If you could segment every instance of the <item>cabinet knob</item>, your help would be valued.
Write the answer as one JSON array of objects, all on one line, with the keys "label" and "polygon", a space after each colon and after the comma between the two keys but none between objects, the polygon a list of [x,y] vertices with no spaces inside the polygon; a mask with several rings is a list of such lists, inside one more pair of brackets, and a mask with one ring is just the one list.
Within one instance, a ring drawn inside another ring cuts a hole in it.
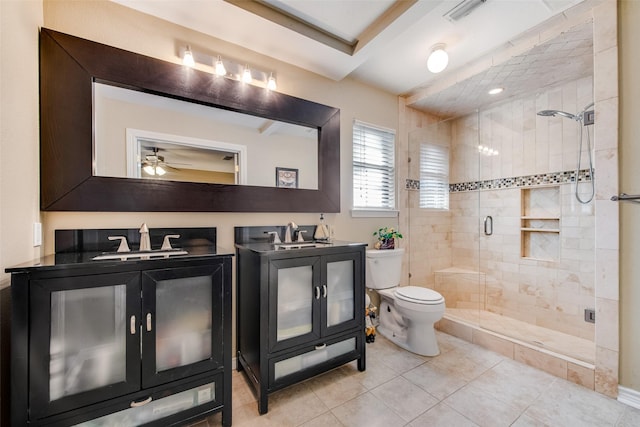
[{"label": "cabinet knob", "polygon": [[323,298],[326,298],[327,296],[327,286],[326,284],[322,286],[323,290]]},{"label": "cabinet knob", "polygon": [[149,333],[152,329],[152,317],[151,313],[148,313],[146,316],[146,329]]},{"label": "cabinet knob", "polygon": [[315,297],[316,299],[320,299],[320,288],[316,286],[315,289]]}]

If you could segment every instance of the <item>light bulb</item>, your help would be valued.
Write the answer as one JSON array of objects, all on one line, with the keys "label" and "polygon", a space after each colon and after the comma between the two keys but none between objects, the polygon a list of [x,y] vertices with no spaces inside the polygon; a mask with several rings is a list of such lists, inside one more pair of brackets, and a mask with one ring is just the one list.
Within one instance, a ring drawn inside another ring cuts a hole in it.
[{"label": "light bulb", "polygon": [[215,74],[219,76],[225,76],[227,72],[226,73],[226,69],[222,61],[220,56],[218,56],[217,60],[215,63]]},{"label": "light bulb", "polygon": [[430,72],[434,73],[438,73],[442,71],[447,67],[448,63],[448,53],[444,50],[445,46],[444,44],[438,44],[433,47],[432,52],[429,56],[427,62],[427,67]]},{"label": "light bulb", "polygon": [[149,175],[155,175],[155,171],[153,166],[149,165],[147,165],[143,167],[143,170]]},{"label": "light bulb", "polygon": [[242,80],[245,83],[251,83],[253,79],[252,78],[251,72],[247,65],[243,71]]},{"label": "light bulb", "polygon": [[183,57],[183,64],[192,68],[195,64],[194,58],[191,50],[189,46],[187,46]]},{"label": "light bulb", "polygon": [[276,90],[277,88],[276,80],[272,72],[267,83],[267,89],[272,90]]},{"label": "light bulb", "polygon": [[156,174],[159,176],[161,176],[165,174],[167,172],[161,166],[157,166],[155,169]]}]

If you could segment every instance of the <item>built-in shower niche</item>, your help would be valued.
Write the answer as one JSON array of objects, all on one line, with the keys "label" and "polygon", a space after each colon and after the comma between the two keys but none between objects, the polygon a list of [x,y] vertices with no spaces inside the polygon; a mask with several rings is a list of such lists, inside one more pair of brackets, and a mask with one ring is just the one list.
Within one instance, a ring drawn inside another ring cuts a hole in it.
[{"label": "built-in shower niche", "polygon": [[560,186],[546,186],[545,187],[527,188],[521,189],[521,258],[549,261],[558,261],[560,256]]}]

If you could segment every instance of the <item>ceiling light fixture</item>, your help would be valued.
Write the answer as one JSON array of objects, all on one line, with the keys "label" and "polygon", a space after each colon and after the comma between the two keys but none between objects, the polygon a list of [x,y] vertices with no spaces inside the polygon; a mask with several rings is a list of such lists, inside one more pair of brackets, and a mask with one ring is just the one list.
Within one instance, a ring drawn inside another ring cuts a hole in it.
[{"label": "ceiling light fixture", "polygon": [[504,88],[500,87],[496,87],[488,91],[488,94],[493,95],[499,94],[500,93],[504,91]]},{"label": "ceiling light fixture", "polygon": [[192,67],[195,65],[195,62],[192,51],[191,52],[190,46],[187,45],[186,49],[183,56],[183,64],[187,66]]},{"label": "ceiling light fixture", "polygon": [[227,72],[225,67],[220,56],[218,55],[217,59],[214,65],[215,69],[215,74],[218,76],[225,76]]},{"label": "ceiling light fixture", "polygon": [[447,67],[448,63],[448,53],[444,50],[446,46],[445,44],[437,44],[432,47],[431,52],[428,58],[427,63],[427,67],[430,72],[434,73],[439,73]]}]

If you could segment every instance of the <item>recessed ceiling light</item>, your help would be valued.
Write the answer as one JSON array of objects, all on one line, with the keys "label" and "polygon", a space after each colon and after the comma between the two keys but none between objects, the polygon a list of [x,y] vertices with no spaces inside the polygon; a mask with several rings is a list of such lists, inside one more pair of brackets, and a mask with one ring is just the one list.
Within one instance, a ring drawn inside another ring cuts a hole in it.
[{"label": "recessed ceiling light", "polygon": [[496,87],[498,88],[494,88],[490,90],[489,90],[488,94],[493,95],[499,94],[499,93],[503,92],[504,88],[500,87]]}]

